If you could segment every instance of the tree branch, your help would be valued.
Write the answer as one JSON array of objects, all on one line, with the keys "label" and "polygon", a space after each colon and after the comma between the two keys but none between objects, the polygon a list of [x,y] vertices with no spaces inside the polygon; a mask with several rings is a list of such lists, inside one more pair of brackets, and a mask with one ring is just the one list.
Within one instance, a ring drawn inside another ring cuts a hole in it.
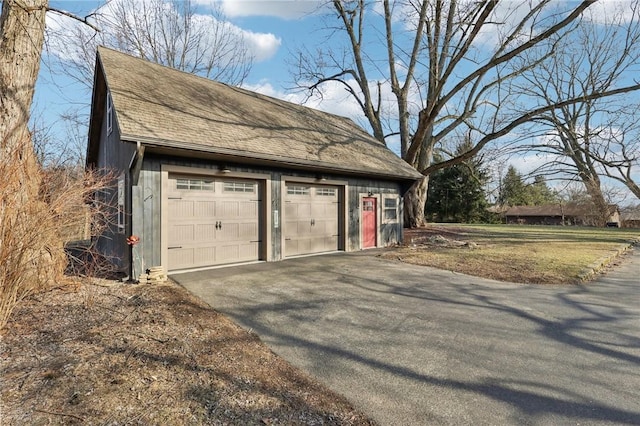
[{"label": "tree branch", "polygon": [[530,111],[514,120],[497,131],[486,135],[471,149],[452,159],[440,163],[434,164],[424,169],[419,170],[422,174],[427,175],[441,169],[449,167],[464,161],[474,156],[489,142],[507,134],[519,126],[532,120],[546,112],[579,103],[595,99],[626,93],[640,89],[640,83],[634,85],[602,92],[598,92],[544,106]]},{"label": "tree branch", "polygon": [[98,33],[101,30],[96,26],[88,21],[89,16],[90,18],[94,14],[90,14],[84,17],[79,16],[63,10],[51,7],[47,7],[47,11],[53,12],[71,18],[80,22],[88,26]]}]

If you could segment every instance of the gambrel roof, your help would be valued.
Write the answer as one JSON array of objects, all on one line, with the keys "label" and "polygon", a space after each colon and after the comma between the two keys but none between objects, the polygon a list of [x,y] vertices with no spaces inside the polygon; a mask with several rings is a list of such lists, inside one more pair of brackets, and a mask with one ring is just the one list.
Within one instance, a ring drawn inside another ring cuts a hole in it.
[{"label": "gambrel roof", "polygon": [[313,170],[385,177],[402,180],[415,180],[421,175],[386,147],[349,119],[203,78],[156,64],[102,47],[98,51],[88,154],[89,165],[98,152],[100,119],[95,116],[105,109],[96,106],[104,97],[96,93],[100,73],[112,98],[121,140],[141,143],[150,147],[193,151],[193,155],[200,153],[227,156],[232,159]]}]

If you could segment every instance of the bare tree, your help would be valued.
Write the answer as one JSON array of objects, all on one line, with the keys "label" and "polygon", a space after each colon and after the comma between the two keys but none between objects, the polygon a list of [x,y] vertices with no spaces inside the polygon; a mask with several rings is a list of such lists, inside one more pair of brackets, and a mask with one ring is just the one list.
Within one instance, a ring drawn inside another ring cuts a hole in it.
[{"label": "bare tree", "polygon": [[[630,97],[622,95],[608,98],[587,98],[571,104],[539,114],[532,122],[543,135],[515,149],[521,151],[541,153],[552,159],[540,167],[536,172],[567,180],[576,179],[583,184],[602,221],[606,221],[609,215],[608,201],[603,193],[601,176],[609,176],[622,182],[640,199],[640,187],[633,181],[632,168],[637,165],[640,154],[640,143],[633,137],[638,135],[637,113],[635,108],[630,108]],[[549,57],[537,66],[523,73],[519,82],[519,92],[529,99],[537,99],[540,104],[552,104],[558,99],[567,99],[585,93],[605,92],[625,84],[625,80],[637,73],[637,65],[640,60],[640,5],[633,2],[623,4],[627,9],[616,14],[610,13],[606,25],[586,21],[581,23],[570,39],[557,38],[558,50],[565,54]]]},{"label": "bare tree", "polygon": [[[423,224],[429,174],[434,171],[467,160],[477,153],[488,143],[502,137],[540,113],[574,103],[579,98],[595,98],[619,93],[619,89],[612,89],[607,92],[581,93],[568,98],[560,98],[547,105],[526,104],[513,93],[511,86],[525,70],[533,68],[550,55],[562,53],[555,49],[556,40],[570,32],[583,13],[595,0],[589,0],[578,3],[560,3],[547,0],[529,2],[497,1],[470,2],[453,0],[416,1],[382,0],[382,9],[362,0],[345,1],[335,0],[331,3],[340,24],[327,20],[330,41],[322,45],[333,47],[298,51],[294,77],[297,87],[307,90],[310,96],[321,94],[324,87],[331,82],[341,84],[360,106],[376,138],[383,142],[391,138],[399,138],[401,157],[423,174],[424,178],[411,188],[405,198],[405,217],[407,225],[414,227]],[[441,163],[432,163],[434,149],[438,144],[465,137],[473,141],[473,148]],[[384,87],[388,87],[394,98],[390,101],[383,96]],[[385,46],[385,55],[376,54],[380,45]],[[517,58],[520,68],[515,70],[510,64]]]},{"label": "bare tree", "polygon": [[640,167],[640,119],[639,115],[640,105],[629,103],[624,110],[619,112],[621,117],[615,120],[615,128],[610,128],[607,133],[607,137],[589,151],[589,155],[593,160],[601,165],[604,175],[625,185],[634,196],[640,199],[640,181],[636,177]]},{"label": "bare tree", "polygon": [[195,4],[190,0],[146,0],[142,1],[112,0],[93,12],[90,18],[99,32],[81,25],[72,28],[60,27],[51,32],[48,42],[63,59],[63,70],[88,87],[92,86],[96,47],[102,45],[160,64],[234,85],[240,85],[248,75],[252,67],[253,57],[239,29],[228,23],[223,14],[219,3],[212,2],[212,12],[207,15],[196,13]]}]

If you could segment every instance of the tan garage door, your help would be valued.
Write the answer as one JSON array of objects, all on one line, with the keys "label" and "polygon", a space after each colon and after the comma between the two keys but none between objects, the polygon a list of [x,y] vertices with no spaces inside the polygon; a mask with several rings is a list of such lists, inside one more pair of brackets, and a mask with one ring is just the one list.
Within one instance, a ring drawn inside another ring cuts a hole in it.
[{"label": "tan garage door", "polygon": [[174,270],[203,267],[231,263],[258,260],[260,244],[259,237],[259,216],[260,206],[258,181],[251,180],[217,179],[207,177],[169,176],[168,189],[168,270]]},{"label": "tan garage door", "polygon": [[307,254],[318,253],[338,250],[339,244],[339,223],[338,219],[339,205],[338,188],[333,186],[296,183],[287,183],[285,193],[285,208],[283,221],[284,241],[284,257]]}]

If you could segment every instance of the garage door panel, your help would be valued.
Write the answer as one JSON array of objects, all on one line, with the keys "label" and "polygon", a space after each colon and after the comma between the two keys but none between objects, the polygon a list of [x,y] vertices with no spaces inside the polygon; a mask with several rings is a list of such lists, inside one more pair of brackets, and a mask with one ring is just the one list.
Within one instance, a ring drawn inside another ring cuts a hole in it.
[{"label": "garage door panel", "polygon": [[311,217],[312,215],[312,207],[311,203],[302,203],[297,206],[297,215],[300,217]]},{"label": "garage door panel", "polygon": [[310,231],[310,235],[316,237],[323,237],[327,235],[327,227],[326,222],[318,219],[318,221],[317,219],[312,227],[311,225]]},{"label": "garage door panel", "polygon": [[250,241],[257,236],[259,231],[258,224],[254,222],[245,222],[239,224],[238,235],[240,239],[245,239]]},{"label": "garage door panel", "polygon": [[295,223],[295,227],[294,228],[296,231],[295,237],[297,237],[303,239],[307,236],[311,234],[312,230],[311,224],[310,220],[300,220]]},{"label": "garage door panel", "polygon": [[233,241],[238,240],[239,236],[238,235],[238,224],[232,223],[225,223],[222,228],[217,230],[216,239],[220,241]]},{"label": "garage door panel", "polygon": [[169,270],[174,269],[178,269],[186,267],[194,263],[194,249],[190,248],[186,249],[178,248],[170,249],[170,252],[168,268]]},{"label": "garage door panel", "polygon": [[193,201],[189,200],[185,200],[171,199],[169,203],[169,215],[174,218],[179,219],[187,217],[191,217],[194,215],[193,206]]},{"label": "garage door panel", "polygon": [[169,240],[174,244],[179,244],[183,242],[193,240],[196,234],[194,231],[194,226],[185,224],[181,225],[178,224],[170,226],[169,231]]},{"label": "garage door panel", "polygon": [[169,176],[168,207],[168,239],[167,243],[168,257],[168,270],[176,270],[212,266],[229,263],[258,260],[260,251],[259,225],[260,205],[257,182],[249,180],[236,180],[190,177],[177,177]]},{"label": "garage door panel", "polygon": [[326,232],[327,234],[333,236],[337,236],[338,232],[338,225],[337,221],[326,221],[325,223],[324,221]]},{"label": "garage door panel", "polygon": [[239,203],[239,211],[238,218],[254,218],[258,216],[259,212],[259,204],[258,200],[252,200],[254,201],[242,202]]},{"label": "garage door panel", "polygon": [[286,203],[285,201],[285,209],[284,211],[286,220],[291,220],[288,218],[293,218],[297,216],[297,205],[287,201]]},{"label": "garage door panel", "polygon": [[199,224],[196,228],[197,232],[193,239],[193,240],[198,241],[211,241],[215,239],[216,235],[216,229],[215,224]]},{"label": "garage door panel", "polygon": [[230,218],[234,218],[238,217],[240,211],[237,201],[216,201],[216,216],[220,219]]},{"label": "garage door panel", "polygon": [[207,246],[209,247],[203,247],[197,248],[192,251],[194,251],[193,264],[200,265],[204,265],[212,259],[216,259],[216,247]]},{"label": "garage door panel", "polygon": [[255,259],[258,255],[259,247],[257,242],[250,242],[252,243],[238,244],[220,245],[218,248],[218,252],[217,257],[221,263],[226,263],[242,261],[249,261]]},{"label": "garage door panel", "polygon": [[338,233],[339,226],[338,217],[339,212],[338,195],[338,188],[326,185],[303,185],[291,183],[286,185],[284,217],[284,256],[291,256],[324,252],[337,250],[339,242]]},{"label": "garage door panel", "polygon": [[193,217],[202,218],[210,218],[215,216],[215,212],[216,204],[214,201],[198,201],[192,203],[194,204],[193,211]]},{"label": "garage door panel", "polygon": [[238,245],[220,245],[220,252],[217,260],[218,260],[222,263],[228,263],[232,261],[237,261],[239,258],[239,250]]}]

